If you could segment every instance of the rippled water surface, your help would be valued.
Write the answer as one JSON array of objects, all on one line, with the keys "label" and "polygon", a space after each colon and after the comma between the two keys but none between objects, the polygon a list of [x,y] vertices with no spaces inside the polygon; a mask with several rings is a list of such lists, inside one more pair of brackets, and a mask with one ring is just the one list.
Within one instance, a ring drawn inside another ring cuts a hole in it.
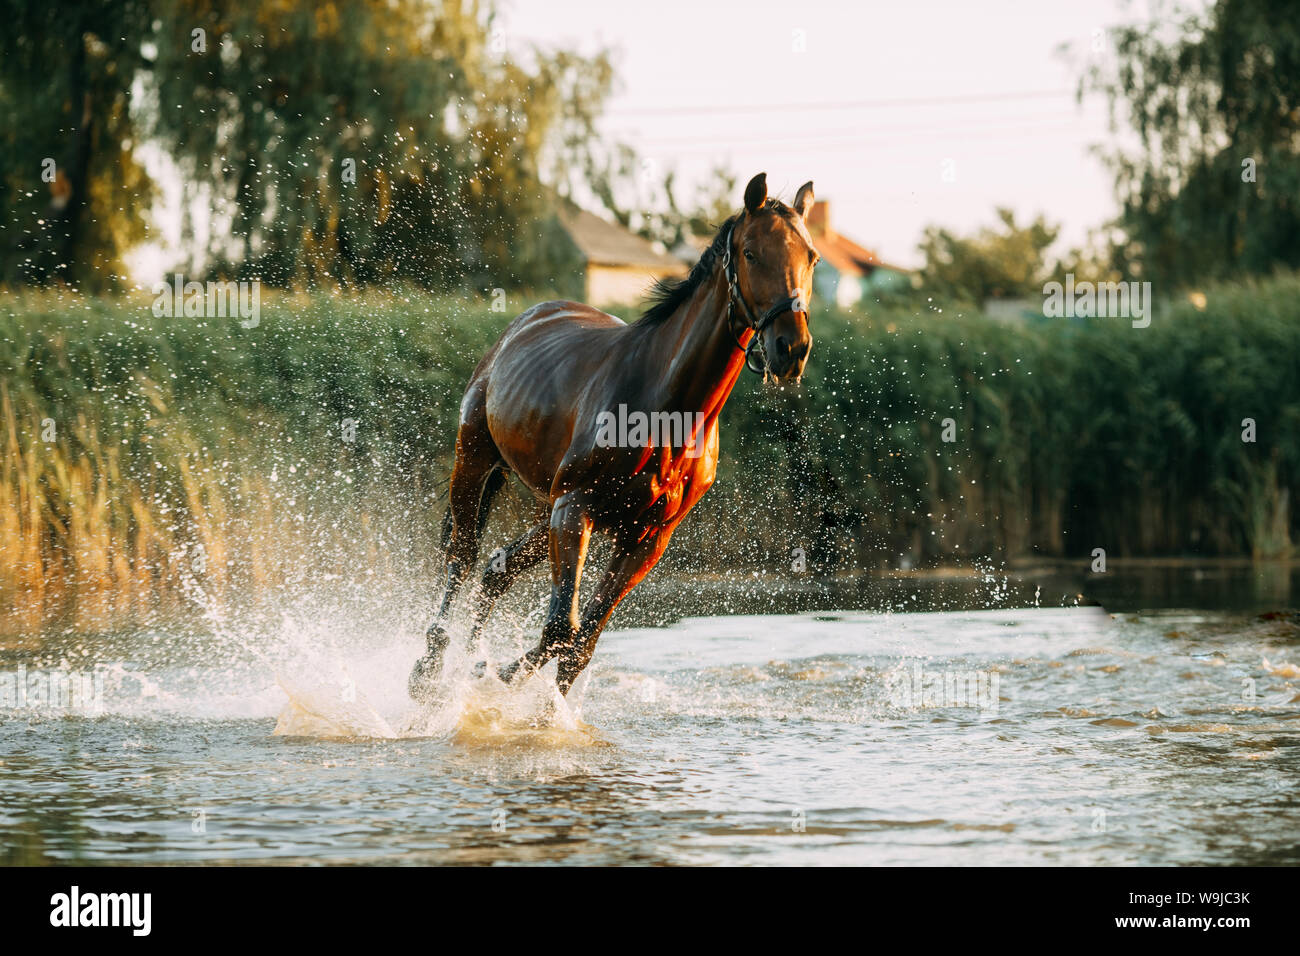
[{"label": "rippled water surface", "polygon": [[[417,712],[401,689],[417,644],[352,624],[301,635],[280,650],[198,665],[139,650],[100,664],[103,713],[87,716],[10,699],[0,713],[0,857],[9,862],[190,863],[691,863],[1062,864],[1297,863],[1300,826],[1300,632],[1290,616],[1177,610],[1121,615],[1080,607],[914,613],[829,612],[685,619],[670,627],[609,631],[571,707],[553,698],[545,673],[519,690],[459,676],[468,661],[456,658],[439,706]],[[528,640],[523,629],[504,640],[503,655]]]}]

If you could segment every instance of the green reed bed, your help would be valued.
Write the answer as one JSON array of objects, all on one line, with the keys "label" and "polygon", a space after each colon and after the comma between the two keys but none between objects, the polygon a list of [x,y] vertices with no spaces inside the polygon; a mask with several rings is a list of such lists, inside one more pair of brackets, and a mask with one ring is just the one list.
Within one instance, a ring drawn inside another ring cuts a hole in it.
[{"label": "green reed bed", "polygon": [[[1300,467],[1300,278],[1208,289],[1205,308],[1171,305],[1144,330],[1112,319],[995,321],[982,316],[897,307],[814,313],[814,353],[800,389],[777,392],[743,377],[723,416],[723,459],[717,484],[682,530],[667,560],[680,569],[788,568],[798,548],[815,564],[842,568],[965,562],[1030,554],[1085,556],[1099,546],[1110,556],[1193,553],[1286,556],[1297,529],[1292,503]],[[506,315],[481,301],[394,292],[353,296],[265,294],[255,328],[232,318],[155,318],[148,299],[106,300],[55,294],[0,298],[0,441],[5,446],[0,474],[0,633],[32,634],[56,624],[80,631],[143,625],[324,580],[425,580],[436,563],[437,530],[461,392],[475,362],[511,317],[533,300],[515,296]],[[501,538],[526,517],[523,501],[508,498],[491,534]],[[1254,419],[1256,442],[1242,442],[1243,418]]]}]

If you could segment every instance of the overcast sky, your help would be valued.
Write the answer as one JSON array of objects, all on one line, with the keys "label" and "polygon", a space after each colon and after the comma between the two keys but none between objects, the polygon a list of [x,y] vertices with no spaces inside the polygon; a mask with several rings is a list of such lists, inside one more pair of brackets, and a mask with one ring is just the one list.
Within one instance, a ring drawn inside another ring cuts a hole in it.
[{"label": "overcast sky", "polygon": [[634,4],[597,0],[507,0],[500,7],[506,42],[614,49],[620,88],[610,103],[605,129],[661,168],[674,166],[685,183],[695,182],[721,160],[744,180],[766,170],[770,187],[789,199],[800,183],[813,178],[818,198],[831,199],[833,226],[891,261],[915,266],[921,230],[933,222],[965,232],[992,221],[995,206],[1008,205],[1027,218],[1040,211],[1063,226],[1061,244],[1076,245],[1116,211],[1110,178],[1088,147],[1109,140],[1104,100],[1074,103],[1077,69],[1056,52],[1061,43],[1074,44],[1077,58],[1094,57],[1095,30],[1152,16],[1151,0],[1012,0],[976,3],[953,0],[890,2],[658,0]]}]

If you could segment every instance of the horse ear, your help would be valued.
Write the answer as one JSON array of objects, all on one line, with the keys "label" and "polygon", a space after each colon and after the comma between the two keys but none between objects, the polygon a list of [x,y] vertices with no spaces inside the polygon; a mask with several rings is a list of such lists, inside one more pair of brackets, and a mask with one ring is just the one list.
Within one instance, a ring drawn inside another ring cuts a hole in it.
[{"label": "horse ear", "polygon": [[751,214],[758,212],[767,198],[766,173],[759,173],[751,179],[745,190],[744,196],[745,208]]},{"label": "horse ear", "polygon": [[798,189],[794,202],[794,209],[802,217],[806,219],[813,206],[814,197],[813,182],[809,181]]}]

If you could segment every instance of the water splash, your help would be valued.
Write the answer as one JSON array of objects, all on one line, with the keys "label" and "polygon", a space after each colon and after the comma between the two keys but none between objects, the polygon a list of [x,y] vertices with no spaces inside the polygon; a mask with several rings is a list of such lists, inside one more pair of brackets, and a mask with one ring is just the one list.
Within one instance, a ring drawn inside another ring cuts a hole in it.
[{"label": "water splash", "polygon": [[322,681],[322,674],[292,677],[278,673],[276,682],[289,698],[277,721],[275,735],[337,739],[370,738],[442,738],[467,747],[508,747],[527,746],[560,747],[602,745],[608,743],[581,720],[580,702],[583,686],[574,687],[572,701],[559,694],[549,667],[513,686],[501,682],[489,667],[484,676],[475,677],[467,655],[449,650],[443,673],[432,694],[432,703],[408,706],[403,717],[391,723],[346,674]]}]

